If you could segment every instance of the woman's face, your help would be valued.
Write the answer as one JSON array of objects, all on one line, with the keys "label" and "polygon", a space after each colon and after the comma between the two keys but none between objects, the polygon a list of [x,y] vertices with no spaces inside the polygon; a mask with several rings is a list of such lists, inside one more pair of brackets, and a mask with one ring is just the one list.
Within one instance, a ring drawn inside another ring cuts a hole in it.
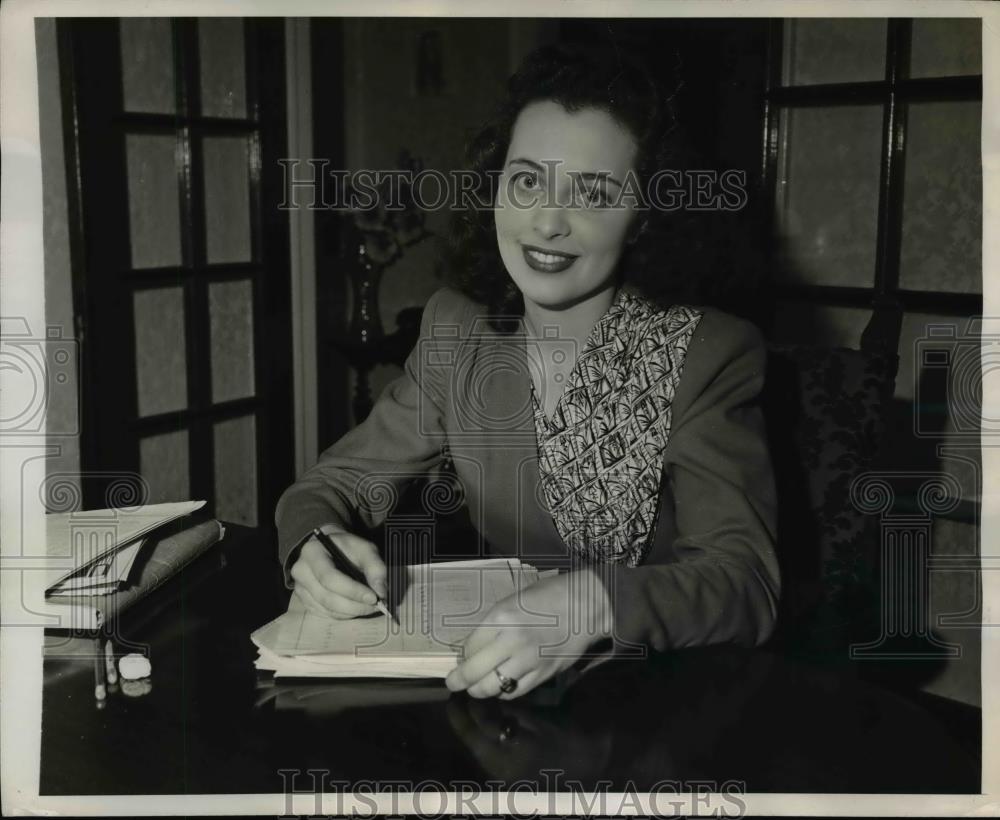
[{"label": "woman's face", "polygon": [[637,147],[631,133],[604,111],[588,108],[570,114],[557,102],[539,101],[526,105],[515,122],[500,182],[495,219],[499,250],[505,267],[526,300],[550,309],[567,308],[613,286],[615,271],[635,209],[635,203],[615,204],[628,173],[633,173]]}]

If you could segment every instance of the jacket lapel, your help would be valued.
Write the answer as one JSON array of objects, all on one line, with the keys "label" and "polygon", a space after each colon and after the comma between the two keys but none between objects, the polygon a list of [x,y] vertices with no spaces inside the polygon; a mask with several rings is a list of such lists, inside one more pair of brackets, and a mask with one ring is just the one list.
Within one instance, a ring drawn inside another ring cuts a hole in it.
[{"label": "jacket lapel", "polygon": [[496,478],[517,476],[513,486],[506,484],[504,491],[483,499],[487,510],[489,535],[503,551],[531,558],[540,567],[547,565],[546,556],[565,561],[566,549],[551,517],[540,501],[537,447],[524,333],[523,329],[511,334],[494,333],[489,339],[484,338],[466,399],[474,404],[483,434],[477,449],[487,488]]}]

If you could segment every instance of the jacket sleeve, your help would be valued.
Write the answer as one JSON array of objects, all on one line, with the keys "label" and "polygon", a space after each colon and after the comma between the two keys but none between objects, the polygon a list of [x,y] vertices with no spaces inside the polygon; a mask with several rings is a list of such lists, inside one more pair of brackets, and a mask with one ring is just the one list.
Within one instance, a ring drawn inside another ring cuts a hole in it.
[{"label": "jacket sleeve", "polygon": [[386,387],[366,419],[320,455],[318,462],[283,493],[277,505],[275,518],[278,532],[279,559],[283,567],[286,585],[291,586],[289,572],[297,550],[314,528],[321,527],[327,532],[355,530],[360,527],[372,528],[380,524],[391,510],[405,486],[440,463],[444,441],[442,413],[448,373],[435,360],[431,349],[439,306],[448,291],[440,290],[430,298],[423,312],[419,341],[405,362],[403,374]]},{"label": "jacket sleeve", "polygon": [[777,510],[774,477],[759,400],[764,378],[766,352],[761,334],[751,323],[714,311],[706,311],[698,326],[675,397],[675,414],[664,458],[664,480],[673,492],[677,534],[673,546],[677,562],[634,567],[614,566],[604,571],[614,617],[614,651],[635,651],[635,644],[657,650],[732,641],[746,646],[764,642],[773,630],[781,584],[775,546]]}]

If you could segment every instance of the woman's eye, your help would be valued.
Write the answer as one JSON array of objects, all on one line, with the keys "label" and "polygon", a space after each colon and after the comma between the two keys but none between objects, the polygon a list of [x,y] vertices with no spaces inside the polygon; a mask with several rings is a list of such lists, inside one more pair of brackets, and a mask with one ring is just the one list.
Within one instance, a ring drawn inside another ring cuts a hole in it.
[{"label": "woman's eye", "polygon": [[512,178],[513,184],[527,191],[533,191],[538,189],[539,182],[536,174],[528,171],[522,171],[514,174]]}]

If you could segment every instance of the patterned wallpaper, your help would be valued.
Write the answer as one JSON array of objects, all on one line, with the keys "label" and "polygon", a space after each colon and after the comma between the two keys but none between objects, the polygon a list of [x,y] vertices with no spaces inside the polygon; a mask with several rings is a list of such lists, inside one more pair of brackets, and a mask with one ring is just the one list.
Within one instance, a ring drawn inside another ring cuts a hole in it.
[{"label": "patterned wallpaper", "polygon": [[787,85],[807,85],[824,83],[880,80],[884,75],[884,60],[886,37],[886,21],[882,19],[841,19],[807,18],[786,21],[784,32],[785,41],[783,83]]},{"label": "patterned wallpaper", "polygon": [[908,114],[900,275],[900,284],[902,288],[973,292],[982,292],[982,169],[980,153],[982,104],[978,101],[934,102],[911,104]]},{"label": "patterned wallpaper", "polygon": [[811,284],[869,286],[873,282],[875,260],[882,107],[877,105],[785,109],[782,113],[778,177],[777,224],[779,235],[779,268],[786,281]]}]

